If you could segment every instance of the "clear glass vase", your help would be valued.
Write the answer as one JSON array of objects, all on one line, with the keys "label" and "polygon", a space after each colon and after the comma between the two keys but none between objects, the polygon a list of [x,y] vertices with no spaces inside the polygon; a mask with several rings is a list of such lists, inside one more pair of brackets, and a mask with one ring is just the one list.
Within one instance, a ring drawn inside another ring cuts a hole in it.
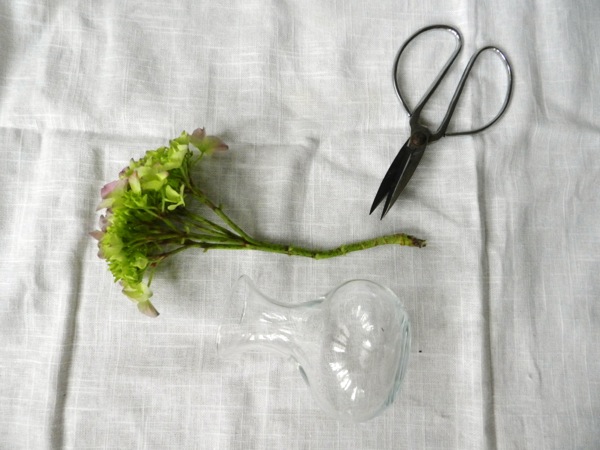
[{"label": "clear glass vase", "polygon": [[285,305],[263,295],[246,275],[235,284],[231,298],[230,307],[238,306],[238,313],[220,326],[217,335],[217,350],[220,357],[230,359],[249,351],[271,351],[292,359],[298,366],[300,372],[318,403],[330,415],[340,420],[360,422],[372,419],[393,402],[406,370],[410,345],[410,325],[408,316],[397,296],[390,290],[371,281],[361,280],[348,281],[318,299],[297,305]]}]

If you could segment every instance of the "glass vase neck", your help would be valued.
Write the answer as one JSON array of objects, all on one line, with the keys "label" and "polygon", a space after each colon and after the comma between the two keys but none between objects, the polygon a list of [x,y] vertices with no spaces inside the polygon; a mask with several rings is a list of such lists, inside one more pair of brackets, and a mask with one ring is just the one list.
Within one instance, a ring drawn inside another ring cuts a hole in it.
[{"label": "glass vase neck", "polygon": [[[217,350],[219,357],[226,359],[233,359],[244,353],[271,351],[285,357],[292,357],[301,363],[305,359],[302,353],[301,343],[313,338],[313,333],[317,331],[311,327],[318,324],[312,319],[320,314],[320,310],[324,297],[294,306],[286,305],[268,297],[258,290],[250,278],[243,275],[234,286],[229,305],[230,314],[220,326],[217,335]],[[236,310],[236,304],[238,313],[230,313]]]}]

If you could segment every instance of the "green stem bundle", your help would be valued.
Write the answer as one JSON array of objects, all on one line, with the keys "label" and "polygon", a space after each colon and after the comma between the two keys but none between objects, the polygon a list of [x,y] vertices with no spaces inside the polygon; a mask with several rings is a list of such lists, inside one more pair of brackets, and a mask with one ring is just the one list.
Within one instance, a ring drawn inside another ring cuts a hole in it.
[{"label": "green stem bundle", "polygon": [[218,206],[211,201],[199,190],[190,184],[188,188],[193,197],[202,204],[210,208],[215,214],[226,226],[220,225],[202,216],[197,215],[186,210],[184,215],[180,219],[183,226],[179,234],[162,236],[170,240],[176,247],[168,250],[160,255],[162,260],[187,248],[199,248],[206,251],[215,249],[226,250],[254,250],[273,253],[312,258],[320,260],[345,255],[352,252],[368,249],[383,245],[398,245],[422,248],[426,245],[426,241],[404,233],[382,236],[328,249],[314,249],[261,241],[252,237],[239,226]]}]

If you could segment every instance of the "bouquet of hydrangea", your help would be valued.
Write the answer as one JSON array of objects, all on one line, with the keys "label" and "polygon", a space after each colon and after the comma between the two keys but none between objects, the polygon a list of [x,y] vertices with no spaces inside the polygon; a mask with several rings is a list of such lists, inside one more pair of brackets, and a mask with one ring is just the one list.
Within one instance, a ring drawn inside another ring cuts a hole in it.
[{"label": "bouquet of hydrangea", "polygon": [[[426,241],[404,234],[388,235],[327,250],[315,250],[260,241],[247,234],[223,211],[222,207],[213,203],[193,181],[192,170],[204,157],[228,147],[218,137],[205,135],[204,129],[199,129],[190,134],[184,132],[177,138],[170,141],[169,146],[149,151],[140,160],[133,160],[120,172],[118,179],[107,184],[101,190],[101,201],[97,209],[106,211],[99,218],[100,229],[92,232],[92,236],[98,240],[99,256],[106,260],[116,282],[120,282],[124,294],[135,302],[142,313],[155,317],[159,314],[150,301],[152,294],[150,286],[155,270],[163,260],[188,248],[198,248],[206,251],[214,249],[243,250],[255,250],[308,257],[318,259],[334,257],[384,244],[393,244],[423,247]],[[207,206],[213,217],[209,218],[192,208],[193,203]]]}]

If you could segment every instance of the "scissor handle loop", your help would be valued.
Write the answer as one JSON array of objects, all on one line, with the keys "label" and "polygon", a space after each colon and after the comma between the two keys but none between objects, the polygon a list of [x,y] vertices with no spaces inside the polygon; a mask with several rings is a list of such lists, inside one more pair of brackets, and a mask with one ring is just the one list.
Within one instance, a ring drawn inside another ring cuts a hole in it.
[{"label": "scissor handle loop", "polygon": [[[402,46],[399,50],[395,58],[393,66],[393,81],[396,92],[403,106],[410,117],[418,116],[429,99],[433,94],[441,82],[456,59],[462,48],[462,37],[460,33],[457,29],[447,25],[431,25],[418,31],[409,38]],[[435,29],[439,29],[448,31],[456,38],[456,46],[446,63],[419,102],[413,111],[411,110],[399,86],[397,72],[401,56],[412,41],[420,35]]]},{"label": "scissor handle loop", "polygon": [[[453,136],[466,135],[478,133],[490,127],[497,122],[507,109],[512,93],[512,69],[507,57],[500,49],[494,46],[487,46],[477,51],[472,57],[464,70],[450,103],[446,114],[437,130],[429,138],[429,142],[433,142],[445,136]],[[456,28],[446,25],[432,25],[415,32],[402,46],[396,56],[393,67],[393,79],[396,92],[403,106],[409,115],[411,131],[419,127],[420,114],[432,95],[439,86],[462,49],[462,36]],[[467,78],[479,56],[484,52],[489,50],[494,51],[502,60],[506,68],[508,79],[508,84],[504,101],[497,115],[489,122],[483,126],[472,130],[446,133],[448,127],[465,85]],[[447,30],[456,38],[456,46],[446,63],[415,108],[411,110],[399,86],[397,72],[401,56],[409,44],[420,35],[435,29]]]},{"label": "scissor handle loop", "polygon": [[[495,46],[487,46],[477,51],[471,58],[462,75],[445,116],[440,127],[435,134],[434,140],[446,136],[454,136],[476,134],[490,127],[499,120],[506,110],[510,101],[512,94],[512,86],[513,82],[512,75],[512,68],[504,52]],[[494,52],[501,58],[507,72],[508,82],[507,89],[503,103],[499,111],[491,121],[481,127],[471,130],[445,133],[461,95],[468,76],[478,57],[483,53],[490,50]]]}]

